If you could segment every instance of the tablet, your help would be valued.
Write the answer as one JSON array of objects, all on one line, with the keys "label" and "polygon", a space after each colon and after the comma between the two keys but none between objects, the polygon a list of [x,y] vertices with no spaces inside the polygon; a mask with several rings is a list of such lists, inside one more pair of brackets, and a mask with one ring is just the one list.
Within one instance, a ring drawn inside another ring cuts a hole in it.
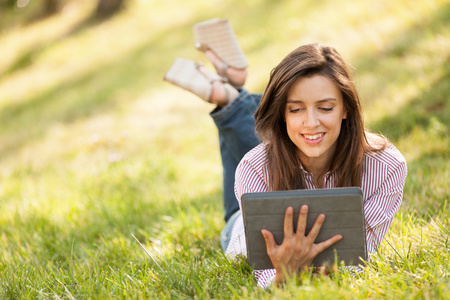
[{"label": "tablet", "polygon": [[315,243],[321,242],[328,239],[337,234],[341,234],[343,239],[322,252],[313,261],[313,266],[318,266],[334,264],[336,259],[339,264],[352,265],[362,264],[367,258],[365,222],[364,218],[362,189],[356,187],[342,188],[307,190],[299,190],[253,193],[242,194],[241,201],[247,247],[248,262],[255,269],[267,269],[274,268],[267,253],[265,241],[261,233],[261,229],[267,229],[273,234],[278,245],[282,243],[284,232],[284,219],[286,209],[290,206],[294,208],[294,230],[296,229],[300,207],[305,204],[309,206],[306,235],[312,227],[318,215],[323,213],[326,217]]}]

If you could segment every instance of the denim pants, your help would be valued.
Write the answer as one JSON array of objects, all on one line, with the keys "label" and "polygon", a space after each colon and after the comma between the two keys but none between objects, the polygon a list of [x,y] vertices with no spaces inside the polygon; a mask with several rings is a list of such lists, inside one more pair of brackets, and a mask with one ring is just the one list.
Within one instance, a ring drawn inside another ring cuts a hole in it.
[{"label": "denim pants", "polygon": [[235,171],[240,161],[245,154],[260,143],[258,136],[255,130],[255,123],[254,114],[259,105],[262,96],[258,94],[251,94],[242,88],[238,97],[224,108],[216,109],[210,114],[214,121],[218,129],[220,147],[220,151],[223,168],[223,190],[224,212],[224,218],[227,223],[221,235],[221,240],[222,248],[228,244],[229,238],[233,224],[239,215],[239,205],[234,192]]},{"label": "denim pants", "polygon": [[260,141],[255,130],[255,123],[254,114],[260,103],[261,95],[251,94],[242,88],[238,97],[227,106],[221,109],[216,109],[210,113],[218,129],[220,147],[220,151],[223,168],[223,189],[224,211],[224,217],[226,222],[237,211],[240,209],[234,193],[234,189],[235,173],[237,166],[244,155],[250,150],[260,143]]}]

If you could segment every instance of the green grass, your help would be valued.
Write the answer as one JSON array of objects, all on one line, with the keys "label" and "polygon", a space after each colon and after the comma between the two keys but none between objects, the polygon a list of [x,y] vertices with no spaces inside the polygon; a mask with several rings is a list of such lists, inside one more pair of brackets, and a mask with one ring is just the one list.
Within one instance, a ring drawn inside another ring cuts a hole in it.
[{"label": "green grass", "polygon": [[[450,55],[450,9],[445,0],[420,1],[128,1],[125,9],[114,17],[97,23],[91,19],[92,0],[70,1],[60,14],[27,23],[37,5],[7,16],[3,10],[0,32],[0,281],[0,298],[4,299],[217,298],[272,299],[351,299],[355,298],[446,299],[450,297],[449,221],[450,135]],[[353,276],[343,271],[329,277],[314,277],[306,273],[281,288],[258,289],[246,261],[229,262],[220,251],[219,234],[222,228],[221,169],[216,130],[208,115],[211,106],[161,80],[163,75],[177,56],[206,62],[204,56],[193,48],[192,24],[214,17],[229,17],[250,62],[248,88],[259,93],[263,90],[271,69],[293,48],[303,43],[318,42],[336,47],[355,69],[355,78],[363,100],[367,128],[390,137],[407,159],[409,169],[403,203],[385,240],[363,274]],[[145,253],[133,235],[143,244],[154,260]]]}]

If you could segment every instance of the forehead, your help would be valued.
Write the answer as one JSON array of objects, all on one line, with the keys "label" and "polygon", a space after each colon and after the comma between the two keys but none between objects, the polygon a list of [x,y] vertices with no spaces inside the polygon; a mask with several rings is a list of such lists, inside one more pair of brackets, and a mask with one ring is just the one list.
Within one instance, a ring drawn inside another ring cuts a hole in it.
[{"label": "forehead", "polygon": [[333,98],[338,101],[342,102],[342,94],[340,90],[328,77],[321,75],[314,75],[310,77],[302,77],[298,78],[295,82],[290,88],[288,92],[287,99],[289,101],[296,100],[294,101],[311,102],[320,101],[326,99]]}]

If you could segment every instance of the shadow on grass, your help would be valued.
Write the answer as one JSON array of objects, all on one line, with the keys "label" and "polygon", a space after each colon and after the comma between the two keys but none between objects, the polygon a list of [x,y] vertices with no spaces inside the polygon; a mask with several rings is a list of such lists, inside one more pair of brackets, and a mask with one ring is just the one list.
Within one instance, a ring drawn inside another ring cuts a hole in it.
[{"label": "shadow on grass", "polygon": [[449,217],[448,201],[450,198],[450,193],[447,187],[447,183],[449,174],[450,163],[450,152],[448,148],[446,152],[439,153],[432,151],[424,153],[413,161],[408,163],[408,176],[404,191],[404,198],[401,210],[414,215],[428,221],[435,218],[448,219]]},{"label": "shadow on grass", "polygon": [[370,130],[382,133],[395,143],[402,137],[407,135],[415,128],[425,128],[430,125],[431,120],[436,120],[443,124],[450,124],[450,103],[447,98],[450,94],[450,70],[447,66],[446,72],[433,85],[429,87],[420,95],[416,97],[399,109],[397,113],[392,115],[383,117],[370,125]]},{"label": "shadow on grass", "polygon": [[52,88],[35,95],[20,103],[11,102],[3,106],[0,111],[2,143],[0,149],[3,159],[20,148],[44,136],[49,129],[58,124],[69,124],[77,120],[84,119],[99,113],[114,110],[118,100],[122,101],[132,99],[144,91],[161,85],[164,74],[175,58],[174,50],[185,47],[187,38],[191,35],[190,29],[186,26],[176,31],[170,28],[160,32],[117,60],[101,65],[97,65],[87,72],[78,77],[73,77]]},{"label": "shadow on grass", "polygon": [[[8,67],[0,75],[0,81],[18,71],[25,69],[30,66],[35,62],[37,56],[39,55],[47,49],[58,43],[62,42],[66,39],[90,28],[99,25],[104,22],[113,17],[116,12],[109,14],[101,15],[97,15],[95,9],[93,9],[92,13],[70,28],[59,36],[47,40],[43,37],[41,42],[20,54],[14,61],[10,62]],[[61,5],[56,2],[56,6],[46,12],[45,8],[34,5],[30,5],[29,9],[26,13],[30,17],[26,17],[23,26],[28,26],[48,18],[55,15],[63,10],[63,7],[57,7]],[[18,14],[19,12],[9,8],[11,11],[4,14]],[[65,5],[72,5],[66,3]]]},{"label": "shadow on grass", "polygon": [[[392,37],[383,50],[375,51],[366,50],[354,59],[353,64],[356,68],[356,77],[373,74],[378,76],[368,83],[367,81],[363,89],[364,95],[363,103],[366,108],[370,109],[371,105],[370,99],[385,99],[385,95],[390,93],[389,88],[398,88],[410,83],[417,84],[417,79],[434,73],[436,68],[441,66],[433,65],[433,49],[428,50],[431,53],[419,53],[422,42],[430,41],[437,37],[444,35],[448,27],[448,21],[450,17],[450,10],[449,6],[443,5],[430,13],[426,18],[420,19],[401,32]],[[447,57],[442,59],[443,62],[448,64],[450,57],[448,53],[444,53]],[[426,61],[417,63],[418,57],[426,57]],[[440,49],[436,49],[438,54]]]},{"label": "shadow on grass", "polygon": [[[428,38],[432,35],[443,33],[447,27],[450,16],[450,9],[448,5],[443,4],[442,6],[435,9],[424,19],[420,19],[398,34],[389,41],[384,50],[374,52],[366,51],[357,57],[354,63],[358,68],[358,70],[369,71],[375,72],[385,59],[390,58],[400,59],[408,54],[417,47],[420,41]],[[390,75],[387,79],[393,78]],[[399,68],[397,71],[401,71]]]},{"label": "shadow on grass", "polygon": [[[59,36],[57,36],[51,39],[47,39],[43,36],[37,44],[32,47],[27,49],[20,54],[14,61],[9,62],[9,66],[0,74],[0,81],[4,79],[18,71],[23,70],[31,66],[35,62],[37,57],[46,50],[54,45],[62,42],[68,38],[84,30],[86,30],[99,24],[102,22],[102,19],[97,19],[92,16],[86,18],[81,20],[79,23],[75,24],[65,32],[64,32]],[[56,13],[52,13],[47,15],[42,15],[38,18],[32,18],[27,25],[29,25],[33,22],[42,21],[40,20],[44,19]]]}]

